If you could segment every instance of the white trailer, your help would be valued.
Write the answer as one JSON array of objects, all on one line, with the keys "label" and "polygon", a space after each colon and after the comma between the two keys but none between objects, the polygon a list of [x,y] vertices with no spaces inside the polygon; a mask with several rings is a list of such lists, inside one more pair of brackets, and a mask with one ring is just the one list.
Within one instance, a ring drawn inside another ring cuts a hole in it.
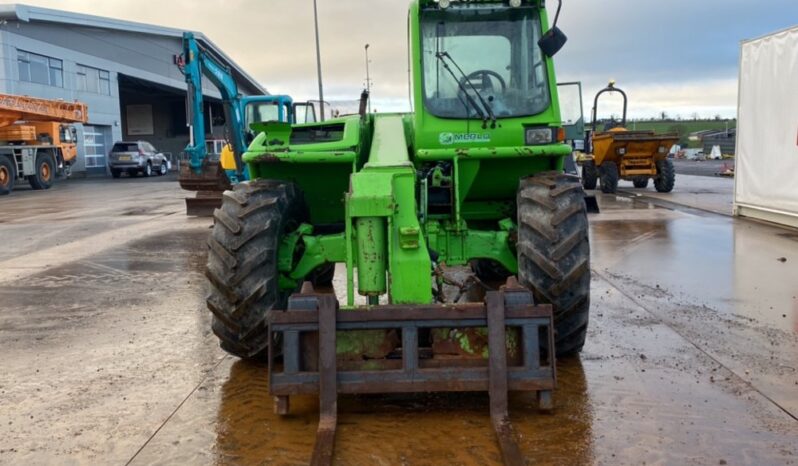
[{"label": "white trailer", "polygon": [[766,36],[741,43],[738,122],[735,179],[734,215],[755,218],[798,228],[798,26]]}]

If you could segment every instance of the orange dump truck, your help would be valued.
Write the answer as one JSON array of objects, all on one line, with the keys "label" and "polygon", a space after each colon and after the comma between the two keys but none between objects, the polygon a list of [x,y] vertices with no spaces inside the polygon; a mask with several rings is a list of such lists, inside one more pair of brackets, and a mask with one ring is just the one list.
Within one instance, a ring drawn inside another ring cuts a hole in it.
[{"label": "orange dump truck", "polygon": [[87,123],[88,111],[86,104],[75,102],[70,102],[4,94],[0,94],[0,194],[6,194],[12,191],[17,181],[27,180],[34,189],[49,189],[58,173],[68,177],[77,158],[76,133],[73,123]]}]

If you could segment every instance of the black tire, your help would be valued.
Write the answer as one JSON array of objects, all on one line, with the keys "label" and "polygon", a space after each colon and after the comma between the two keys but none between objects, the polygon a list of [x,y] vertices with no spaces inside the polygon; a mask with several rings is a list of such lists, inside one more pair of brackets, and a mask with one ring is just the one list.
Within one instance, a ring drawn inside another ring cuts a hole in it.
[{"label": "black tire", "polygon": [[214,212],[215,223],[208,243],[210,250],[205,274],[211,283],[207,304],[213,315],[212,329],[219,339],[222,349],[240,358],[255,358],[263,356],[268,347],[267,315],[273,309],[284,308],[289,293],[281,293],[278,286],[277,250],[286,229],[293,227],[303,219],[301,196],[293,184],[261,180],[239,183],[224,193],[222,206]]},{"label": "black tire", "polygon": [[674,189],[675,181],[675,169],[672,161],[667,158],[656,163],[658,175],[654,181],[654,185],[657,191],[661,193],[669,193]]},{"label": "black tire", "polygon": [[13,191],[15,184],[17,175],[15,165],[8,156],[0,155],[0,195],[6,195]]},{"label": "black tire", "polygon": [[121,177],[121,170],[111,169],[111,174],[113,178],[117,179]]},{"label": "black tire", "polygon": [[613,194],[617,192],[619,177],[618,167],[615,162],[607,161],[602,164],[599,168],[601,183],[601,192],[608,194]]},{"label": "black tire", "polygon": [[590,296],[590,249],[588,233],[588,223],[583,190],[577,178],[555,173],[544,173],[522,180],[518,195],[518,243],[519,281],[533,292],[536,302],[553,304],[554,311],[557,356],[566,356],[580,352],[585,342],[589,318]]},{"label": "black tire", "polygon": [[596,189],[598,182],[598,172],[595,165],[595,162],[591,161],[583,163],[582,170],[582,185],[584,189],[588,190],[592,190]]},{"label": "black tire", "polygon": [[150,177],[153,175],[153,171],[151,162],[147,162],[147,163],[142,170],[142,173],[144,177]]},{"label": "black tire", "polygon": [[139,172],[138,170],[128,170],[128,176],[132,178],[138,176]]},{"label": "black tire", "polygon": [[52,185],[56,175],[55,166],[55,162],[51,154],[38,154],[35,163],[35,173],[28,177],[29,183],[34,190],[42,190],[49,189]]},{"label": "black tire", "polygon": [[315,286],[327,287],[332,286],[335,274],[335,263],[327,263],[318,267],[307,276],[306,280],[311,282]]},{"label": "black tire", "polygon": [[633,180],[634,187],[639,189],[643,189],[648,187],[649,183],[649,177],[645,177],[641,176],[639,177],[635,177]]}]

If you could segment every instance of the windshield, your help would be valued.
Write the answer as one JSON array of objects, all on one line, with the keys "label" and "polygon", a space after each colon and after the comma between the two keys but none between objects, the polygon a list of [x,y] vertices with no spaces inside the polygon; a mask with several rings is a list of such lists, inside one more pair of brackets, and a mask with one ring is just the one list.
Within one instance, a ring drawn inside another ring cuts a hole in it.
[{"label": "windshield", "polygon": [[278,103],[248,103],[245,110],[246,128],[249,130],[251,123],[257,123],[275,121],[279,121]]},{"label": "windshield", "polygon": [[[500,8],[472,6],[466,8],[451,8],[444,10],[429,10],[422,13],[421,24],[425,106],[432,115],[447,118],[475,118],[480,114],[464,93],[468,93],[477,101],[484,99],[498,118],[536,115],[545,110],[549,104],[546,63],[537,44],[541,29],[538,10],[533,8]],[[455,76],[446,69],[439,54],[448,54],[463,73],[453,67]]]}]

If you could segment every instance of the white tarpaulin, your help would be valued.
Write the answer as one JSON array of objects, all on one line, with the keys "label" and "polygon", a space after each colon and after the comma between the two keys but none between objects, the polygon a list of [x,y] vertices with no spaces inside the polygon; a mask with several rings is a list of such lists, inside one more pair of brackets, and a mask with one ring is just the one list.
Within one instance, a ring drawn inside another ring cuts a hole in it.
[{"label": "white tarpaulin", "polygon": [[735,178],[735,214],[798,226],[798,27],[741,44],[740,83]]}]

